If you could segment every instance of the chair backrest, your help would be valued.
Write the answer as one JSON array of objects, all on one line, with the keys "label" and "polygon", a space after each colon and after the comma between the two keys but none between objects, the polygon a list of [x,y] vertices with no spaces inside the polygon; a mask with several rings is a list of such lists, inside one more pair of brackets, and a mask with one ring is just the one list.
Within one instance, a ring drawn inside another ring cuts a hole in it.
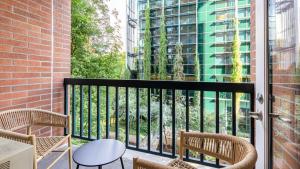
[{"label": "chair backrest", "polygon": [[169,166],[163,165],[158,163],[145,160],[137,158],[133,158],[133,169],[174,169],[174,168]]},{"label": "chair backrest", "polygon": [[63,118],[63,115],[57,114],[49,111],[36,109],[15,109],[13,110],[9,110],[1,112],[0,113],[0,129],[8,130],[13,131],[26,127],[28,127],[32,125],[41,125],[45,126],[49,125],[57,127],[68,127],[65,118]]},{"label": "chair backrest", "polygon": [[31,111],[30,109],[16,109],[12,110],[9,110],[1,112],[0,113],[0,129],[8,130],[12,131],[29,126],[32,124],[32,120]]},{"label": "chair backrest", "polygon": [[257,154],[255,148],[247,141],[241,138],[233,136],[227,135],[207,133],[193,132],[187,132],[181,131],[180,136],[181,140],[180,141],[180,150],[179,154],[181,159],[183,158],[183,154],[186,149],[192,150],[197,152],[218,158],[233,165],[226,168],[245,169],[252,169],[255,165],[257,158]]}]

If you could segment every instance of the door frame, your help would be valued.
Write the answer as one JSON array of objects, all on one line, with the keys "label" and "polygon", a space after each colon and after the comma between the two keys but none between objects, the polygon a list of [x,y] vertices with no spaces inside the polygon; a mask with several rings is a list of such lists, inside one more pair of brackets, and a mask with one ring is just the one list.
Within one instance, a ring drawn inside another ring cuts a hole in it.
[{"label": "door frame", "polygon": [[256,168],[261,169],[268,169],[269,167],[268,162],[270,158],[269,153],[269,141],[268,106],[269,87],[268,76],[268,16],[268,0],[255,0],[255,24],[256,32],[255,30],[256,44],[256,83],[255,81],[256,89],[256,96],[262,95],[263,102],[256,98],[255,105],[256,105],[255,109],[257,113],[261,112],[262,116],[262,120],[256,120],[255,125],[255,142],[256,148],[258,155],[258,159],[256,164]]},{"label": "door frame", "polygon": [[266,119],[267,125],[266,124],[267,132],[267,139],[265,156],[266,162],[266,169],[272,169],[273,167],[273,162],[272,143],[273,145],[272,136],[272,131],[273,133],[272,126],[273,126],[272,117],[271,119],[269,113],[273,112],[272,107],[272,88],[270,84],[270,78],[271,70],[269,69],[270,63],[270,59],[269,44],[268,46],[269,40],[269,31],[268,33],[269,25],[269,0],[265,0],[266,2],[265,1],[266,8],[265,6],[266,13],[266,17],[265,15],[266,21],[266,66],[266,88],[267,96],[268,96],[266,100],[266,111],[267,111],[266,115]]}]

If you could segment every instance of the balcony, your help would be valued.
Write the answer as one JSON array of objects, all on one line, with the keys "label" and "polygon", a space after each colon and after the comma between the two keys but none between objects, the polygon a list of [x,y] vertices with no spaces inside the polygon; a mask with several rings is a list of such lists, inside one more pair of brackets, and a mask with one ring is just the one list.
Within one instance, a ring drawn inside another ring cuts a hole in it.
[{"label": "balcony", "polygon": [[[197,130],[204,132],[213,129],[213,132],[241,136],[253,143],[254,143],[254,132],[253,128],[254,120],[250,120],[249,111],[253,111],[254,105],[254,85],[250,83],[246,84],[226,83],[192,82],[168,81],[119,80],[97,79],[83,79],[67,78],[64,80],[65,114],[70,112],[72,121],[72,136],[75,140],[74,150],[80,145],[83,140],[89,141],[100,139],[110,138],[119,140],[125,143],[127,150],[124,156],[125,168],[132,168],[132,157],[140,157],[154,161],[159,161],[163,164],[178,156],[178,149],[179,131],[182,130],[188,131]],[[250,106],[246,113],[244,118],[248,120],[249,130],[243,133],[237,130],[238,121],[235,113],[236,109],[236,93],[241,93],[248,94],[250,98]],[[211,167],[219,167],[223,164],[202,155],[186,154],[186,160],[208,168]],[[214,120],[210,129],[205,117],[207,114],[205,106],[209,95],[215,101],[214,114]],[[231,102],[232,111],[227,113],[230,118],[228,121],[229,126],[224,130],[224,124],[223,110],[228,107],[221,107],[225,92],[227,101]],[[56,163],[57,168],[67,164],[67,157]],[[39,164],[41,166],[46,165],[55,154],[48,157]],[[106,166],[108,168],[121,167],[118,161]],[[196,123],[198,127],[194,128],[196,119],[200,121]],[[183,108],[182,113],[178,108]],[[199,114],[198,119],[194,115]],[[196,101],[197,96],[200,100]],[[178,118],[182,120],[175,120]]]},{"label": "balcony", "polygon": [[[285,25],[294,26],[293,19],[287,19],[284,24],[274,24],[264,30],[263,36],[257,38],[255,47],[270,45],[270,56],[265,56],[261,49],[255,49],[259,58],[247,60],[246,65],[256,70],[270,72],[272,84],[264,81],[259,73],[256,83],[233,83],[178,81],[162,81],[71,78],[71,1],[26,1],[18,0],[0,2],[0,111],[24,108],[35,108],[60,113],[60,117],[70,116],[71,132],[55,127],[33,126],[32,133],[37,136],[71,135],[73,151],[84,144],[94,140],[114,139],[124,143],[126,150],[124,157],[125,169],[132,168],[133,156],[164,164],[179,156],[180,140],[180,131],[193,131],[215,133],[238,136],[248,143],[254,144],[260,158],[256,166],[261,166],[269,162],[264,157],[269,155],[273,165],[281,168],[293,166],[299,166],[299,124],[299,59],[297,53],[292,53],[299,44],[295,45],[295,38],[277,39],[275,35],[269,42],[264,39],[266,30],[276,26]],[[185,151],[183,160],[203,168],[219,168],[227,165],[222,160],[192,151]],[[263,115],[264,121],[256,121],[249,114],[260,108],[264,99],[255,99],[256,92],[265,92],[266,85],[276,92],[270,93],[270,103],[265,102],[263,106],[274,109],[274,113]],[[224,73],[218,74],[216,66],[212,66],[214,73],[210,67],[202,67],[203,75],[208,76],[207,80],[230,79],[229,69]],[[205,54],[206,59],[217,58],[213,63],[224,57],[223,67],[231,67],[227,58],[233,54],[227,47],[224,52],[217,50]],[[60,153],[59,149],[39,161],[38,168],[47,168]],[[52,167],[58,169],[68,169],[68,160],[66,155]],[[191,47],[183,46],[183,53],[190,54],[191,59],[196,52],[196,44]],[[121,168],[120,162],[116,161],[103,169],[116,168]],[[247,49],[240,53],[252,56],[252,48]],[[199,33],[191,27],[186,29],[184,33]],[[0,130],[4,129],[5,119],[0,118]],[[42,118],[37,118],[41,124],[46,122],[50,119]],[[17,133],[24,134],[28,129],[18,129]],[[33,123],[34,119],[31,115],[26,125]],[[13,116],[13,121],[18,125],[20,119]],[[281,9],[287,10],[294,6],[290,4]],[[265,144],[270,140],[274,141],[269,148]],[[269,68],[264,67],[267,60],[271,62]],[[289,13],[283,17],[287,18],[294,16]],[[174,54],[174,50],[168,50],[168,54]],[[232,22],[225,19],[217,22]],[[271,131],[262,131],[271,126]],[[281,35],[292,35],[282,31]],[[194,0],[184,2],[194,4]],[[256,30],[261,30],[261,22]],[[250,79],[249,73],[243,77]],[[252,28],[244,28],[243,31],[250,29],[252,34]],[[193,80],[191,73],[188,80]],[[221,30],[216,33],[227,33]],[[228,27],[227,31],[234,31]],[[58,148],[65,148],[64,144]],[[175,33],[180,30],[176,27]],[[212,37],[216,34],[213,30]],[[246,42],[251,44],[252,40]],[[216,45],[221,46],[223,42]],[[276,18],[272,18],[274,23]]]},{"label": "balcony", "polygon": [[[220,107],[218,106],[220,101],[220,94],[225,92],[233,95],[232,100],[235,100],[235,93],[246,93],[250,95],[250,109],[253,109],[254,84],[207,83],[201,82],[152,81],[132,80],[113,80],[91,79],[65,79],[65,96],[70,95],[70,99],[65,98],[65,111],[72,113],[72,137],[85,140],[93,140],[103,138],[112,138],[124,141],[126,145],[127,149],[144,152],[171,158],[175,158],[178,150],[176,142],[179,130],[195,130],[190,123],[192,123],[190,111],[196,107],[200,108],[196,114],[200,114],[198,130],[205,131],[206,126],[204,122],[205,114],[204,109],[205,93],[213,92],[215,103],[215,132],[219,133],[221,128],[220,121]],[[176,105],[181,103],[184,107],[184,119],[185,123],[183,128],[178,127],[176,120],[178,114]],[[231,101],[233,108],[231,114],[232,122],[230,130],[225,133],[236,135],[237,133],[236,121],[235,110],[235,101]],[[253,142],[253,122],[251,119],[249,133],[244,134],[247,138]],[[199,105],[195,105],[193,100],[197,96],[191,96],[190,92],[199,92],[200,96]],[[163,97],[163,93],[170,91],[166,98]],[[166,134],[167,130],[165,125],[169,125],[169,133]],[[180,100],[176,102],[177,94],[180,95]],[[158,109],[154,110],[155,104],[158,105]],[[160,124],[155,127],[151,126],[156,123]],[[158,131],[153,130],[158,127]],[[183,90],[184,95],[180,94]],[[249,111],[247,114],[249,120]],[[169,121],[165,121],[166,117]]]}]

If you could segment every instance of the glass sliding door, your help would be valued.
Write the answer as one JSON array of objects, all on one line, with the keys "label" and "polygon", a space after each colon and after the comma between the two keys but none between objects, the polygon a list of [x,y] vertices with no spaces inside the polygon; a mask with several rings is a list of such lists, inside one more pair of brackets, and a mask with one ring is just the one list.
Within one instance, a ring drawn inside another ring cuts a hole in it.
[{"label": "glass sliding door", "polygon": [[268,46],[269,78],[269,91],[270,95],[269,100],[269,106],[270,144],[270,149],[269,153],[271,158],[269,166],[273,169],[300,169],[300,55],[300,42],[299,38],[300,32],[299,20],[300,14],[300,0],[268,0]]}]

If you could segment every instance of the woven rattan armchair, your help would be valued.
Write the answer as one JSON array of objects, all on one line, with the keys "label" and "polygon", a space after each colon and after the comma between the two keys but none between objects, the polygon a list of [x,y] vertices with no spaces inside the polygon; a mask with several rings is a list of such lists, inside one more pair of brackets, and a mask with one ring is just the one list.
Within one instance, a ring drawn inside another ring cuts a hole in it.
[{"label": "woven rattan armchair", "polygon": [[[34,169],[37,169],[37,163],[44,157],[48,154],[53,151],[57,151],[59,150],[55,150],[68,141],[68,147],[64,150],[60,151],[62,154],[47,167],[51,168],[64,154],[69,153],[69,168],[72,168],[71,154],[72,156],[71,143],[71,138],[70,134],[65,136],[36,137],[35,135],[31,134],[31,127],[35,125],[41,126],[60,127],[68,129],[68,133],[71,133],[70,122],[70,118],[71,117],[43,110],[31,109],[14,109],[16,110],[11,110],[0,112],[0,137],[1,137],[21,142],[33,145],[35,150],[34,159],[33,163]],[[14,131],[19,130],[23,128],[27,128],[27,134],[21,134]]]},{"label": "woven rattan armchair", "polygon": [[219,159],[227,162],[232,165],[224,167],[227,169],[253,169],[255,165],[257,158],[257,153],[254,147],[250,143],[243,139],[238,137],[227,135],[206,133],[194,132],[187,132],[181,131],[180,136],[180,148],[179,153],[180,157],[170,162],[167,166],[136,158],[134,158],[133,163],[133,169],[192,169],[196,169],[195,167],[183,161],[183,155],[186,149],[188,149],[200,153],[215,157]]}]

